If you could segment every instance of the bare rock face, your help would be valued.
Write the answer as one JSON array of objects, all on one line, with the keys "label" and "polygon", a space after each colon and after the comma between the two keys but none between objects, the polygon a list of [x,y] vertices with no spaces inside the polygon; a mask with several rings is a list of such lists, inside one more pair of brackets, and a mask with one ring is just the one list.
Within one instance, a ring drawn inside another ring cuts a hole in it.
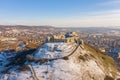
[{"label": "bare rock face", "polygon": [[[37,57],[35,56],[40,57],[37,54],[41,52],[37,50],[33,56],[29,56],[28,54],[27,58],[30,58],[28,59],[33,60],[33,62],[26,62],[26,65],[31,65],[30,70],[24,71],[20,71],[13,69],[9,74],[5,74],[1,76],[0,75],[0,80],[36,80],[33,78],[36,78],[40,80],[74,80],[116,80],[120,77],[116,68],[114,62],[112,58],[102,53],[97,50],[94,49],[90,46],[84,43],[83,44],[78,46],[77,48],[71,55],[61,59],[60,58],[58,59],[52,60],[48,60],[44,63],[41,64],[40,62],[36,63],[35,63],[33,59]],[[56,50],[58,51],[62,51],[62,47],[61,46],[61,50]],[[42,54],[43,58],[46,53],[44,53],[44,54],[44,55]],[[59,53],[55,51],[54,56],[55,55],[56,55],[55,53]],[[43,52],[45,52],[47,52],[46,51],[41,50]],[[52,52],[48,52],[47,53],[51,53],[52,55]],[[52,46],[54,47],[53,43]],[[63,48],[64,50],[66,49],[64,48]],[[51,46],[50,43],[49,45]],[[68,51],[70,51],[69,49]],[[64,46],[65,48],[65,45]],[[48,49],[48,46],[47,47]]]}]

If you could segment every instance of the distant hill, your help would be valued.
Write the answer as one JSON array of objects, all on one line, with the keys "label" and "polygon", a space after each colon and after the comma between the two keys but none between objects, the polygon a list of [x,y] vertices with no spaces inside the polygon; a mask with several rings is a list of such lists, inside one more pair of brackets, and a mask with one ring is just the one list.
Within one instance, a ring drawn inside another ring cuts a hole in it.
[{"label": "distant hill", "polygon": [[44,26],[40,25],[42,26],[34,26],[22,25],[0,25],[0,28],[4,29],[5,28],[34,28],[32,27],[39,28],[55,28],[52,26],[46,26],[48,25]]}]

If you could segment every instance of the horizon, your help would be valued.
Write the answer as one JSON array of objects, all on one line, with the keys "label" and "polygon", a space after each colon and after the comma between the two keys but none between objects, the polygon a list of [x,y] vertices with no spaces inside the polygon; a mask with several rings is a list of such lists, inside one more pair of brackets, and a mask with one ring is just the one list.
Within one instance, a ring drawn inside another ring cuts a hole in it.
[{"label": "horizon", "polygon": [[26,27],[47,27],[60,28],[118,28],[116,29],[120,28],[120,26],[97,26],[99,27],[93,26],[87,26],[89,27],[81,26],[61,26],[63,27],[59,26],[61,27],[57,26],[47,25],[18,25],[20,24],[16,25],[1,25],[0,23],[0,28],[2,26],[6,27],[10,26],[8,27],[18,27],[16,26],[20,27],[19,26],[24,27],[28,26]]},{"label": "horizon", "polygon": [[0,24],[3,25],[26,25],[31,26],[48,25],[58,27],[68,27],[72,26],[77,27],[98,27],[114,27],[118,26],[119,28],[120,24],[119,22],[120,20],[120,0],[105,0],[107,1],[102,0],[92,1],[88,0],[84,1],[80,0],[50,0],[52,1],[46,0],[39,0],[41,1],[35,0],[1,0],[0,3],[0,14],[1,12],[0,19],[1,17]]}]

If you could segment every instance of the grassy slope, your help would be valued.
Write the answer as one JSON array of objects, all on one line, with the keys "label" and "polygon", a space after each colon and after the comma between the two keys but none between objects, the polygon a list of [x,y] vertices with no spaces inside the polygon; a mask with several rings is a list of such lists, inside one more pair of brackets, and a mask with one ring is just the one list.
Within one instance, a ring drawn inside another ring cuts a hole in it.
[{"label": "grassy slope", "polygon": [[99,64],[104,66],[104,68],[106,75],[110,75],[107,73],[111,73],[113,78],[114,77],[117,75],[117,69],[115,65],[114,60],[109,56],[102,53],[98,50],[93,47],[88,45],[85,43],[84,42],[84,46],[89,52],[90,50],[91,54],[95,59],[97,63],[100,63],[101,61],[101,64]]}]

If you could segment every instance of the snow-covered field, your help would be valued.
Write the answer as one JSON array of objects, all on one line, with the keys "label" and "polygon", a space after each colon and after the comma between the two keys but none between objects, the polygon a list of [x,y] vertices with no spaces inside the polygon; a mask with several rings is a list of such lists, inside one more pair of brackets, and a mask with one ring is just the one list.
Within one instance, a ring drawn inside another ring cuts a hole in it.
[{"label": "snow-covered field", "polygon": [[[90,73],[91,74],[95,75],[100,74],[102,74],[101,76],[98,76],[102,78],[104,76],[103,73],[104,74],[100,68],[99,68],[95,62],[96,61],[91,60],[87,62],[76,63],[74,59],[69,60],[57,59],[59,60],[49,61],[41,65],[39,63],[35,64],[37,63],[27,63],[32,66],[35,72],[38,79],[41,80],[83,80],[82,77],[83,76],[84,79],[87,75],[88,77],[88,75],[87,71],[90,70],[91,70]],[[0,80],[36,80],[33,77],[33,73],[32,75],[31,71],[25,71],[19,72],[21,71],[11,71],[11,73],[10,74],[6,74],[2,76],[1,76]],[[86,74],[86,75],[82,75],[84,74]],[[101,80],[103,79],[98,79]],[[87,80],[86,78],[85,80]]]},{"label": "snow-covered field", "polygon": [[9,51],[0,51],[0,73],[2,69],[3,70],[5,65],[10,61],[8,60],[7,59],[12,57],[16,55],[17,53],[12,51],[12,52],[8,50]]},{"label": "snow-covered field", "polygon": [[[47,43],[42,46],[39,48],[38,49],[35,53],[34,57],[39,59],[42,58],[58,58],[69,54],[75,49],[76,45],[76,44],[67,43],[63,43],[59,42],[60,43]],[[37,51],[37,55],[36,53]]]},{"label": "snow-covered field", "polygon": [[[73,53],[76,54],[71,56],[70,55],[69,60],[59,59],[53,60],[49,60],[42,64],[40,62],[34,63],[36,62],[32,62],[26,61],[28,62],[24,63],[30,67],[30,70],[22,71],[20,71],[16,68],[11,69],[9,73],[5,74],[1,74],[0,76],[0,80],[104,80],[105,75],[106,75],[104,71],[104,66],[102,66],[99,58],[97,59],[92,58],[90,55],[91,54],[88,50],[84,49],[79,46],[75,52]],[[60,43],[47,43],[45,44],[39,48],[35,52],[32,56],[35,58],[55,58],[59,56],[62,56],[70,54],[70,52],[74,50],[77,45],[76,44]],[[91,58],[87,58],[84,62],[83,56],[85,57],[85,55],[89,56]],[[97,60],[99,61],[96,61]],[[37,78],[39,79],[36,79]]]},{"label": "snow-covered field", "polygon": [[[40,66],[40,62],[38,63],[30,62],[26,62],[26,65],[31,65],[33,68],[37,76],[40,80],[46,80],[50,79],[55,80],[60,80],[63,78],[65,80],[66,77],[70,78],[68,79],[72,78],[69,76],[73,75],[72,69],[70,69],[70,67],[71,63],[62,59],[57,59],[59,60],[48,61],[41,65]],[[35,53],[33,53],[34,58],[56,58],[68,55],[75,49],[76,45],[77,44],[65,43],[57,42],[59,43],[46,43],[36,50]],[[34,80],[34,79],[33,75],[31,71],[21,71],[15,70],[15,68],[14,68],[12,69],[11,69],[9,74],[1,74],[0,76],[0,80]],[[61,74],[65,74],[65,76],[61,77],[61,79],[60,78]],[[72,71],[69,71],[70,70]]]},{"label": "snow-covered field", "polygon": [[[63,60],[62,59],[58,59],[60,60],[51,61],[41,65],[37,64],[31,64],[34,69],[34,70],[36,74],[39,79],[40,80],[50,80],[48,79],[53,80],[67,80],[65,79],[69,80],[73,80],[78,77],[80,77],[77,75],[81,73],[79,73],[80,71],[80,65],[78,65],[72,62]],[[32,73],[31,75],[31,71],[25,71],[21,72],[17,71],[11,71],[11,73],[9,74],[5,74],[1,76],[0,80],[34,80],[33,75]]]}]

